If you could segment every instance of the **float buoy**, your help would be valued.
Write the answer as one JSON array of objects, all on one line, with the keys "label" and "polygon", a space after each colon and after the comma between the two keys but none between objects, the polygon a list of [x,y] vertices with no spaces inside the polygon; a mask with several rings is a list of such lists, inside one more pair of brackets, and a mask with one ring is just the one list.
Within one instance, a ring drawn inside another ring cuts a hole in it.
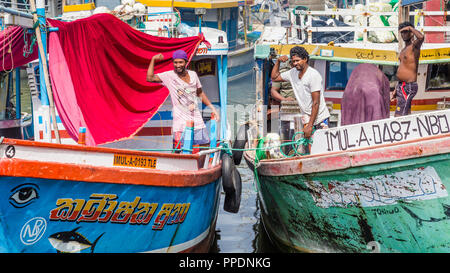
[{"label": "float buoy", "polygon": [[[241,125],[238,130],[235,140],[232,147],[233,149],[232,153],[233,157],[233,162],[234,160],[235,165],[239,165],[242,159],[243,152],[242,149],[244,149],[245,145],[248,140],[247,133],[249,126],[248,122],[246,123]],[[240,149],[238,150],[233,150],[235,149]]]},{"label": "float buoy", "polygon": [[226,153],[222,155],[222,186],[225,193],[224,210],[228,212],[235,213],[239,211],[241,196],[242,183],[240,174],[235,165],[233,160],[229,154]]}]

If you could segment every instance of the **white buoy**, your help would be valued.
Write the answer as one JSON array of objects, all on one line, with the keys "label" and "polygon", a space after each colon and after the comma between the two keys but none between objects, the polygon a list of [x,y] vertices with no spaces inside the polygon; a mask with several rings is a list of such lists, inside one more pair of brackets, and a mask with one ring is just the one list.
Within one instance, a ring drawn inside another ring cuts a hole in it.
[{"label": "white buoy", "polygon": [[146,9],[145,5],[144,5],[141,3],[136,3],[133,5],[133,9],[135,13],[140,14],[144,14],[146,13]]},{"label": "white buoy", "polygon": [[265,138],[264,144],[264,148],[267,149],[266,154],[267,158],[271,159],[282,158],[283,156],[280,151],[281,144],[281,140],[279,135],[276,133],[268,133]]},{"label": "white buoy", "polygon": [[132,7],[135,3],[135,1],[133,0],[122,0],[121,3],[123,5],[128,5]]}]

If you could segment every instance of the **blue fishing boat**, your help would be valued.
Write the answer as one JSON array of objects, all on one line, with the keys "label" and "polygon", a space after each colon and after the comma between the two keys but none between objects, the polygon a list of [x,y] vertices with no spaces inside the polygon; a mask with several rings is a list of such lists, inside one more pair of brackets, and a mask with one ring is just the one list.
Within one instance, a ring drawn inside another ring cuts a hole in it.
[{"label": "blue fishing boat", "polygon": [[[230,1],[217,0],[208,2],[202,1],[176,1],[172,6],[172,1],[140,1],[150,7],[156,7],[175,8],[179,10],[181,22],[189,27],[203,27],[220,30],[225,32],[229,47],[228,56],[228,81],[235,80],[251,73],[254,63],[253,54],[254,56],[254,46],[248,36],[249,20],[250,14],[249,7],[253,4],[253,0],[237,1],[238,0]],[[208,30],[204,28],[203,32],[207,35]],[[240,24],[242,30],[240,36],[239,32]]]},{"label": "blue fishing boat", "polygon": [[171,154],[60,144],[2,138],[0,146],[0,182],[1,187],[0,192],[4,201],[0,206],[1,215],[0,226],[2,237],[0,241],[0,252],[24,253],[83,252],[118,253],[141,252],[208,252],[214,238],[221,186],[221,166],[218,162],[206,168],[198,165],[205,154]]},{"label": "blue fishing boat", "polygon": [[[211,145],[194,154],[192,149],[193,128],[187,127],[184,134],[184,144],[178,154],[172,149],[171,112],[161,105],[150,120],[132,137],[103,145],[87,146],[85,142],[87,128],[81,127],[78,136],[73,137],[64,123],[65,117],[60,116],[62,105],[52,103],[53,97],[46,68],[47,58],[40,58],[38,64],[30,60],[27,70],[30,82],[37,84],[32,92],[34,139],[0,137],[0,192],[5,202],[0,205],[0,252],[19,253],[50,253],[55,252],[76,253],[193,252],[208,252],[214,238],[222,185],[222,146],[226,141],[226,54],[229,47],[226,42],[217,45],[221,50],[204,51],[205,45],[199,45],[191,63],[193,68],[203,67],[199,76],[203,86],[216,86],[209,89],[208,96],[216,95],[212,101],[220,106],[220,124],[208,115],[208,128]],[[239,208],[240,193],[231,196],[227,193],[225,198],[231,198],[234,205],[228,206],[229,211],[236,212]],[[97,16],[96,20],[117,20],[119,25],[124,23],[109,16]],[[37,40],[40,46],[47,41],[45,34],[40,39],[36,30]],[[36,11],[45,21],[45,11],[41,5]],[[49,43],[49,52],[56,54],[53,44]],[[159,143],[165,144],[153,147],[148,143]],[[215,43],[211,43],[211,49],[217,49]],[[50,29],[43,23],[39,28]],[[153,134],[159,130],[163,135]],[[147,137],[139,134],[150,133]],[[161,118],[155,122],[154,116]]]}]

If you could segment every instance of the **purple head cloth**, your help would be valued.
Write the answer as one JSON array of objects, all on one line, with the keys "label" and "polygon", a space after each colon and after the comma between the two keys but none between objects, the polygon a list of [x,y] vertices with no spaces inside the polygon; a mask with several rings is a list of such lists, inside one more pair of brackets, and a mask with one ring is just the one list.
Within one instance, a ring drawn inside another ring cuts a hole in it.
[{"label": "purple head cloth", "polygon": [[390,86],[389,81],[385,74],[373,64],[359,64],[352,72],[344,92],[341,104],[341,125],[347,125],[389,118],[390,108]]},{"label": "purple head cloth", "polygon": [[187,61],[188,59],[187,53],[183,50],[177,50],[173,53],[172,58],[173,59],[183,59]]}]

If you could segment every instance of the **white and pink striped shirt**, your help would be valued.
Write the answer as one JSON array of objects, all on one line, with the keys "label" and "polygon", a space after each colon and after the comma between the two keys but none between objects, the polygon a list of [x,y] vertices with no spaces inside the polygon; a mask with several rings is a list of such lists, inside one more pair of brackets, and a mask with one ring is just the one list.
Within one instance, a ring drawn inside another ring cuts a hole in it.
[{"label": "white and pink striped shirt", "polygon": [[173,106],[173,126],[172,128],[173,132],[177,132],[184,131],[187,120],[194,120],[194,130],[205,128],[205,125],[198,107],[198,102],[197,89],[202,87],[199,79],[195,71],[187,70],[191,81],[188,83],[183,80],[172,70],[156,74],[161,80],[163,85],[167,87],[170,93],[171,99]]}]

